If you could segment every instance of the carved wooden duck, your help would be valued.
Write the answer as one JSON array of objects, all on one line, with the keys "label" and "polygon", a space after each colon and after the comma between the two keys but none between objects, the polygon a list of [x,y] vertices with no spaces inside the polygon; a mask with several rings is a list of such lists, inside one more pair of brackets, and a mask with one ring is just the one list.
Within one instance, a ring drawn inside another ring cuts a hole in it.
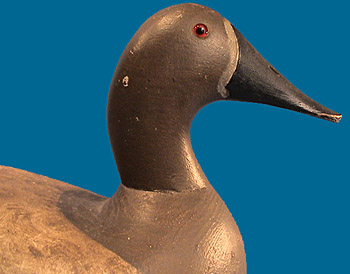
[{"label": "carved wooden duck", "polygon": [[208,181],[196,159],[191,147],[190,126],[195,114],[204,106],[217,100],[240,101],[263,103],[296,111],[338,123],[341,115],[315,102],[297,89],[261,56],[228,20],[209,8],[194,4],[182,4],[167,8],[155,14],[142,25],[127,46],[119,61],[110,88],[107,114],[110,140],[122,182],[113,197],[106,198],[77,187],[42,176],[7,167],[0,167],[0,273],[221,273],[246,274],[246,259],[243,242],[237,226],[228,209]]}]

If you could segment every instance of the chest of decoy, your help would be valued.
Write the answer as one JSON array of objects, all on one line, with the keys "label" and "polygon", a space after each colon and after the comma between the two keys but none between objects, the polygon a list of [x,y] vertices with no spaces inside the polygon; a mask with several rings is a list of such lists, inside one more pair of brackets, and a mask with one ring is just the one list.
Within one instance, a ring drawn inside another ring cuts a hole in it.
[{"label": "chest of decoy", "polygon": [[199,189],[180,193],[175,191],[155,192],[132,189],[121,185],[115,195],[110,199],[104,199],[78,191],[67,192],[62,195],[59,202],[62,212],[70,221],[91,238],[117,254],[123,254],[123,259],[129,262],[144,273],[242,273],[246,271],[244,247],[238,228],[226,206],[215,191],[211,188]]}]

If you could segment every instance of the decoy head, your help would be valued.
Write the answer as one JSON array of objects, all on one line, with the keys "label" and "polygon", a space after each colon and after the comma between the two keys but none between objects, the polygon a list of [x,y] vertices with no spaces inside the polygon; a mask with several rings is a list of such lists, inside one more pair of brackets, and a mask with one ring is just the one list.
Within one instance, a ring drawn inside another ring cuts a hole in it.
[{"label": "decoy head", "polygon": [[[218,100],[232,100],[262,103],[297,111],[331,121],[339,122],[341,115],[315,102],[296,88],[261,56],[228,20],[210,8],[195,4],[180,4],[160,11],[148,19],[138,30],[127,46],[120,59],[111,84],[107,111],[109,135],[122,180],[126,185],[146,189],[174,189],[179,191],[195,187],[189,184],[201,185],[196,177],[205,177],[194,157],[190,143],[190,124],[196,113],[205,105]],[[157,182],[150,186],[143,186],[156,177]]]},{"label": "decoy head", "polygon": [[230,22],[212,9],[196,4],[180,4],[162,10],[151,17],[141,26],[127,46],[119,62],[111,87],[111,95],[116,92],[126,93],[134,103],[141,102],[140,107],[146,108],[149,103],[153,110],[173,107],[174,113],[182,113],[191,119],[200,108],[209,103],[218,100],[232,100],[262,103],[284,108],[296,111],[334,122],[339,122],[341,115],[317,103],[305,95],[295,87],[258,53],[239,31],[232,26]]}]

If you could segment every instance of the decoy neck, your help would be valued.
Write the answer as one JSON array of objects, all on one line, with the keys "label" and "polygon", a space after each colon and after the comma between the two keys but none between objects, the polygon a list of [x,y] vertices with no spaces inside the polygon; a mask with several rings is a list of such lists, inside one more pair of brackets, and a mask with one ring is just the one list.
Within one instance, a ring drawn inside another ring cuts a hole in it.
[{"label": "decoy neck", "polygon": [[182,4],[167,8],[155,14],[144,23],[130,41],[120,59],[111,83],[108,101],[107,116],[110,140],[123,185],[133,188],[151,191],[182,191],[203,188],[209,184],[195,157],[191,146],[190,133],[190,125],[195,115],[203,106],[218,100],[231,100],[263,103],[300,112],[335,122],[340,121],[341,115],[319,104],[308,97],[295,87],[263,58],[238,31],[222,16],[209,8],[194,4]]}]

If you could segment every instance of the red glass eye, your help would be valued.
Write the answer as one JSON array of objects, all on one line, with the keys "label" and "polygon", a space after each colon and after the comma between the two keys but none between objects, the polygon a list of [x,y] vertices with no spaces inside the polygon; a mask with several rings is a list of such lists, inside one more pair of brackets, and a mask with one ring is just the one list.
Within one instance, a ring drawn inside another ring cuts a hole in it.
[{"label": "red glass eye", "polygon": [[206,25],[199,23],[200,24],[196,24],[193,28],[193,30],[196,35],[197,36],[201,38],[204,38],[208,36],[209,35],[209,31]]}]

